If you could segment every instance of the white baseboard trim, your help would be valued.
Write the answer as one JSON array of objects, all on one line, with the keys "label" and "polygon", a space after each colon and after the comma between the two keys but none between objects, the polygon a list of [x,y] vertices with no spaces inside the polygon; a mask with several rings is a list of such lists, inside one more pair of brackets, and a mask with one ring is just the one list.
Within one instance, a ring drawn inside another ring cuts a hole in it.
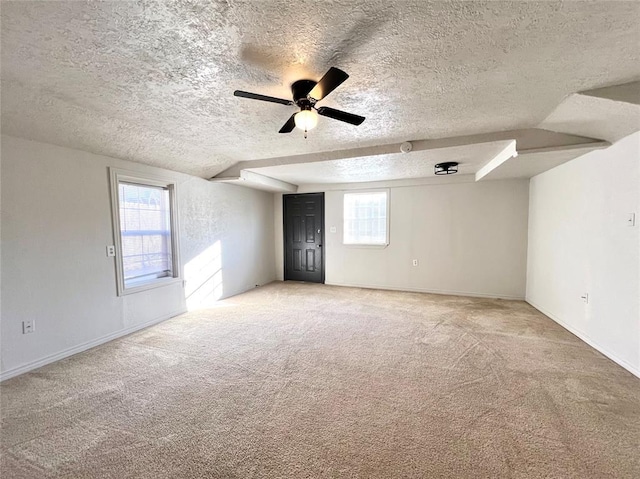
[{"label": "white baseboard trim", "polygon": [[533,302],[529,299],[526,299],[526,302],[561,326],[587,344],[637,377],[640,378],[640,370],[635,367],[626,361],[618,357],[603,347],[599,345],[592,339],[582,332],[571,326],[553,314]]},{"label": "white baseboard trim", "polygon": [[82,352],[105,343],[159,323],[186,312],[186,310],[180,310],[144,323],[136,325],[84,343],[45,357],[11,369],[0,372],[0,382],[28,372],[46,365]]},{"label": "white baseboard trim", "polygon": [[398,287],[383,285],[361,284],[351,283],[325,282],[325,284],[335,286],[352,287],[368,289],[373,289],[399,291],[437,294],[444,295],[462,296],[475,297],[496,299],[515,300],[525,301],[524,296],[514,296],[495,293],[483,293],[463,291],[443,290],[426,289],[422,288]]}]

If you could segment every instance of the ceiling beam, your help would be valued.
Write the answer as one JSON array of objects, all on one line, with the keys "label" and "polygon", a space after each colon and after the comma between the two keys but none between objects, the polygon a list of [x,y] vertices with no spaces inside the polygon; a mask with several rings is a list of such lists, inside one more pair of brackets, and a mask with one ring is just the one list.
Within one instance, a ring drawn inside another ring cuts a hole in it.
[{"label": "ceiling beam", "polygon": [[228,183],[271,192],[294,193],[298,190],[298,186],[287,182],[246,170],[242,170],[239,175],[234,177],[214,178],[210,179],[209,181],[221,183]]},{"label": "ceiling beam", "polygon": [[607,87],[583,91],[579,92],[579,94],[589,96],[597,97],[636,105],[640,105],[640,81],[633,82]]},{"label": "ceiling beam", "polygon": [[[509,140],[516,140],[518,152],[543,148],[562,148],[573,145],[595,143],[599,143],[597,139],[533,128],[462,136],[439,139],[431,139],[413,140],[411,153],[446,148]],[[239,177],[242,170],[249,169],[296,164],[320,162],[394,154],[400,153],[401,142],[389,144],[307,154],[246,161],[241,161],[219,174],[213,178]]]},{"label": "ceiling beam", "polygon": [[516,150],[516,140],[512,141],[500,152],[491,160],[476,172],[475,177],[475,181],[478,181],[505,162],[510,159],[515,157],[519,154]]}]

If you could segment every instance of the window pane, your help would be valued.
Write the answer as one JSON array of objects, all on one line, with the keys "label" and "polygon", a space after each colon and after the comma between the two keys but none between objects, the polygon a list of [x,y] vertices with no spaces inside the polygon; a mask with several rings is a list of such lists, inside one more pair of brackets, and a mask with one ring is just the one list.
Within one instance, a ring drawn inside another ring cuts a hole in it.
[{"label": "window pane", "polygon": [[387,244],[387,192],[368,192],[366,193],[348,193],[344,195],[344,244],[365,244],[382,245]]},{"label": "window pane", "polygon": [[155,187],[119,182],[119,188],[120,226],[125,286],[133,286],[153,279],[172,275],[172,261],[170,196],[168,188]]}]

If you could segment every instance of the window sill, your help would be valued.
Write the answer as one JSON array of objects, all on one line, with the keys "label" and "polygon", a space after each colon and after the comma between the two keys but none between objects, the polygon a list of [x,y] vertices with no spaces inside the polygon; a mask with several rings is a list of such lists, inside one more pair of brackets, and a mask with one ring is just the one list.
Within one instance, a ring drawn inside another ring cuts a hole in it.
[{"label": "window sill", "polygon": [[350,248],[371,249],[384,249],[388,247],[389,245],[388,243],[384,244],[359,244],[347,243],[343,243],[343,246]]},{"label": "window sill", "polygon": [[182,278],[178,277],[167,277],[165,278],[160,278],[156,280],[138,285],[129,287],[123,288],[119,291],[119,296],[123,296],[137,293],[170,285],[180,282],[182,282]]}]

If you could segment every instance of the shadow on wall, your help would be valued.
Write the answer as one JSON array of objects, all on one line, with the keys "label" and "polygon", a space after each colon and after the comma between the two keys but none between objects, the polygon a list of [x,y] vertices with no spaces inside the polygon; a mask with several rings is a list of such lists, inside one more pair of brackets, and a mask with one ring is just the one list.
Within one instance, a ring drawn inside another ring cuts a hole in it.
[{"label": "shadow on wall", "polygon": [[219,240],[199,254],[187,263],[184,268],[185,288],[185,296],[187,309],[190,311],[212,307],[216,301],[222,297],[223,293],[222,248],[220,240]]}]

